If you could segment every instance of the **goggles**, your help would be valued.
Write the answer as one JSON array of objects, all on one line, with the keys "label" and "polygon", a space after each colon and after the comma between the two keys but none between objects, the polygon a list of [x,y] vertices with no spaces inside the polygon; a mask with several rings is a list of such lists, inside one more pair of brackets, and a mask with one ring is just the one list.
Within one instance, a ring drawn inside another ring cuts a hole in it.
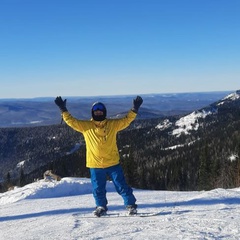
[{"label": "goggles", "polygon": [[101,104],[95,104],[92,108],[93,111],[98,111],[96,110],[103,111],[105,110],[105,107]]}]

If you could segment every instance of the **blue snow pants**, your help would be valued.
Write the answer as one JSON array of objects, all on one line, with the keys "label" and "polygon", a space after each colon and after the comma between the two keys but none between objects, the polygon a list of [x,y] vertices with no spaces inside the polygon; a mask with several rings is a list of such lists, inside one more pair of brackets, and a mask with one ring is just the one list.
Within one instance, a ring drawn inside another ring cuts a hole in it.
[{"label": "blue snow pants", "polygon": [[134,195],[133,196],[133,191],[131,187],[128,186],[125,180],[124,174],[121,166],[120,167],[120,164],[106,168],[90,168],[91,177],[91,181],[93,189],[93,195],[95,200],[96,206],[101,206],[106,208],[108,203],[106,196],[106,189],[107,177],[108,175],[111,179],[113,183],[118,194],[122,196],[124,203],[125,206],[130,205],[135,205],[136,199]]}]

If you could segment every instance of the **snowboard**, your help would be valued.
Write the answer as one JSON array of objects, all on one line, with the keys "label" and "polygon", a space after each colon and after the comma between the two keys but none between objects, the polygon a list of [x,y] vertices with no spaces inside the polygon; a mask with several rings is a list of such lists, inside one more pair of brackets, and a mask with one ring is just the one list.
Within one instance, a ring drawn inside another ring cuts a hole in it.
[{"label": "snowboard", "polygon": [[133,215],[129,215],[122,213],[107,213],[107,214],[100,217],[95,216],[91,213],[92,214],[86,213],[74,213],[73,216],[83,218],[116,218],[121,217],[119,218],[126,217],[130,218],[135,217],[152,217],[156,216],[161,215],[162,212],[152,212],[154,213],[148,212],[150,213],[146,212],[148,213],[138,213]]}]

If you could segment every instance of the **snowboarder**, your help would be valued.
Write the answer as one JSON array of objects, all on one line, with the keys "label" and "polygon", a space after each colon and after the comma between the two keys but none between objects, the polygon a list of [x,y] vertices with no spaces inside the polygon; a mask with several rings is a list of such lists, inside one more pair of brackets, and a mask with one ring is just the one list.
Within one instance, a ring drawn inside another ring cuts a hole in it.
[{"label": "snowboarder", "polygon": [[107,119],[107,110],[104,104],[100,102],[96,102],[92,106],[91,112],[92,116],[91,120],[82,120],[74,118],[68,111],[66,107],[66,98],[64,101],[59,95],[55,100],[56,105],[60,108],[63,119],[66,123],[68,125],[75,130],[83,134],[86,144],[86,166],[90,169],[92,188],[93,186],[93,195],[95,200],[96,206],[94,213],[95,216],[99,217],[106,214],[108,209],[107,206],[108,202],[106,196],[106,186],[107,176],[109,176],[113,182],[117,192],[121,195],[129,215],[137,214],[137,208],[136,199],[130,186],[126,182],[122,168],[119,163],[119,154],[116,141],[117,133],[122,130],[128,127],[132,121],[136,118],[139,109],[143,101],[143,99],[138,95],[133,101],[133,108],[127,113],[125,117],[117,119]]}]

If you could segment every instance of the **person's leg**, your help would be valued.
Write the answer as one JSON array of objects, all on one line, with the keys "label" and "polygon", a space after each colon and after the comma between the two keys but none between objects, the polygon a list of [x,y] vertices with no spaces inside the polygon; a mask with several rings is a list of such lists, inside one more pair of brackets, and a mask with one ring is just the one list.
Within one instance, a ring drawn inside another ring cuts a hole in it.
[{"label": "person's leg", "polygon": [[137,205],[134,203],[136,203],[136,199],[134,195],[133,196],[133,191],[131,187],[129,187],[125,180],[124,174],[121,166],[119,165],[115,165],[117,166],[113,166],[106,169],[107,171],[107,173],[111,178],[113,182],[117,192],[121,195],[124,201],[124,205],[127,207],[128,206],[134,206],[136,209]]},{"label": "person's leg", "polygon": [[105,169],[92,168],[90,169],[91,177],[91,181],[93,189],[93,195],[95,200],[96,206],[97,207],[101,206],[105,208],[105,210],[107,210],[107,206],[106,189],[106,182],[107,178],[106,177],[106,173]]}]

